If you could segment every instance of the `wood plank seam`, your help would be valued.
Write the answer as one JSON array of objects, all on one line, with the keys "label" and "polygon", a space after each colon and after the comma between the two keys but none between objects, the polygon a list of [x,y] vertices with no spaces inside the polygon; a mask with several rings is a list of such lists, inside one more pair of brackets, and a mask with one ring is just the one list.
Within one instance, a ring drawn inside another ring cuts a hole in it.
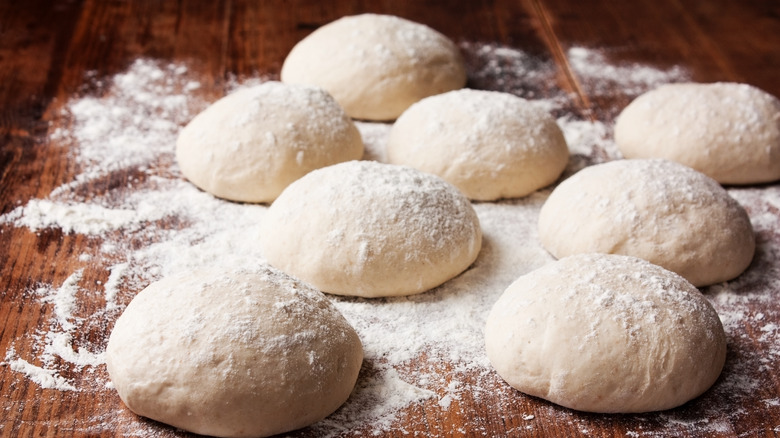
[{"label": "wood plank seam", "polygon": [[568,83],[570,89],[566,91],[575,93],[580,107],[584,109],[591,121],[595,121],[595,116],[592,111],[592,103],[583,89],[579,80],[571,67],[565,54],[562,45],[553,28],[549,13],[543,5],[541,0],[530,0],[533,11],[541,24],[541,38],[549,49],[556,64],[561,70]]}]

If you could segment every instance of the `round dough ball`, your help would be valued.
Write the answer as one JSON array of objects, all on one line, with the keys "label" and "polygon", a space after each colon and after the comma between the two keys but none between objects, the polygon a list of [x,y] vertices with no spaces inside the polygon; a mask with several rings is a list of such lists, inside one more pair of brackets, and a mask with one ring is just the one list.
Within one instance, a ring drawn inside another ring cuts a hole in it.
[{"label": "round dough ball", "polygon": [[683,165],[665,160],[620,160],[585,168],[561,183],[551,194],[542,207],[538,224],[540,242],[556,258],[591,252],[622,254],[642,258],[679,274],[698,287],[728,280],[739,275],[750,265],[755,249],[755,238],[747,213],[716,181]]},{"label": "round dough ball", "polygon": [[169,277],[152,284],[137,295],[117,321],[109,340],[105,358],[110,376],[123,402],[135,413],[199,434],[229,437],[268,436],[304,427],[324,418],[346,401],[356,381],[363,357],[362,347],[356,332],[323,294],[273,269],[259,268],[255,270],[202,270]]},{"label": "round dough ball", "polygon": [[369,14],[341,18],[316,30],[297,44],[285,59],[281,72],[281,80],[286,83],[312,84],[322,87],[332,94],[352,118],[370,120],[393,120],[413,103],[425,97],[463,87],[466,82],[465,67],[458,48],[447,37],[424,25],[393,16]]},{"label": "round dough ball", "polygon": [[518,390],[576,410],[605,413],[636,413],[669,409],[680,405],[702,394],[716,381],[724,365],[726,353],[726,337],[718,315],[706,299],[695,287],[678,275],[643,260],[625,256],[598,254],[585,254],[563,258],[517,279],[496,302],[487,319],[485,338],[487,353],[491,363],[501,377]]},{"label": "round dough ball", "polygon": [[341,162],[362,158],[363,143],[359,132],[350,119],[328,93],[315,87],[286,85],[278,82],[267,82],[260,85],[238,91],[221,99],[196,116],[180,133],[176,146],[176,158],[184,176],[198,187],[218,197],[235,201],[259,203],[273,201],[287,185],[314,169]]},{"label": "round dough ball", "polygon": [[561,129],[547,112],[528,101],[508,93],[463,89],[426,98],[415,104],[402,114],[392,128],[387,145],[387,156],[390,163],[408,165],[439,176],[459,188],[467,197],[477,200],[489,200],[524,196],[552,183],[559,177],[568,162],[569,152]]},{"label": "round dough ball", "polygon": [[465,270],[476,258],[481,248],[482,233],[477,215],[470,203],[456,188],[437,177],[411,168],[367,161],[352,161],[317,170],[290,185],[270,207],[261,226],[262,248],[269,263],[325,292],[334,294],[370,297],[408,295],[423,292],[441,284]]},{"label": "round dough ball", "polygon": [[780,100],[761,90],[746,84],[726,83],[698,84],[689,83],[665,85],[640,96],[624,109],[618,118],[615,127],[615,139],[618,147],[626,158],[663,158],[679,162],[695,169],[724,184],[748,184],[768,182],[780,179]]}]

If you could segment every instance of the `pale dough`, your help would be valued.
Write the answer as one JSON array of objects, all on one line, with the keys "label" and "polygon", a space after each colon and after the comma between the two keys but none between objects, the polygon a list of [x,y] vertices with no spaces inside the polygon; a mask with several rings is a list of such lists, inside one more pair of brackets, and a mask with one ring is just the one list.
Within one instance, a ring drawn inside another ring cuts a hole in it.
[{"label": "pale dough", "polygon": [[195,117],[180,133],[176,146],[176,158],[184,176],[198,187],[219,197],[235,201],[259,203],[273,201],[288,184],[315,169],[339,162],[362,158],[363,143],[359,132],[350,119],[326,91],[314,87],[286,85],[278,82],[267,82],[260,85],[240,90],[217,101]]},{"label": "pale dough", "polygon": [[387,147],[387,156],[390,163],[408,165],[439,176],[459,188],[467,197],[477,200],[492,200],[524,196],[552,183],[559,177],[568,162],[569,152],[563,135],[554,118],[541,108],[528,101],[508,93],[463,89],[426,98],[414,104],[399,117],[391,130]]},{"label": "pale dough", "polygon": [[296,45],[285,59],[281,72],[281,80],[286,83],[314,84],[323,88],[333,95],[351,117],[369,120],[393,120],[413,103],[425,97],[463,87],[466,82],[466,72],[459,50],[448,38],[427,26],[394,16],[371,14],[344,17],[319,28]]},{"label": "pale dough", "polygon": [[493,307],[487,319],[485,338],[488,358],[500,376],[518,390],[576,410],[607,413],[631,413],[655,411],[674,408],[702,394],[716,381],[724,365],[726,353],[726,337],[718,315],[706,299],[695,287],[678,275],[643,260],[626,256],[599,254],[584,254],[564,258],[521,277],[509,286]]},{"label": "pale dough", "polygon": [[355,331],[323,294],[273,269],[259,268],[255,270],[206,269],[166,278],[150,285],[136,296],[117,321],[109,339],[105,357],[110,377],[124,403],[135,413],[199,434],[229,437],[268,436],[304,427],[326,417],[346,401],[355,384],[363,356],[361,343]]},{"label": "pale dough", "polygon": [[454,187],[437,177],[411,168],[367,161],[353,161],[328,167],[312,172],[289,186],[270,207],[261,224],[261,247],[269,263],[325,292],[336,294],[370,297],[410,295],[428,290],[456,276],[474,262],[481,248],[482,235],[477,215],[469,201]]},{"label": "pale dough", "polygon": [[555,188],[541,208],[538,224],[540,242],[554,257],[561,258],[572,254],[595,252],[621,254],[639,257],[678,273],[698,287],[733,279],[749,266],[755,250],[755,238],[747,213],[718,183],[705,175],[675,162],[657,159],[615,161],[585,168],[564,181]]},{"label": "pale dough", "polygon": [[728,83],[695,84],[694,83],[664,85],[637,98],[622,111],[615,124],[615,142],[625,158],[663,158],[676,161],[702,172],[723,184],[748,184],[768,182],[780,179],[780,100],[757,88],[746,84]]}]

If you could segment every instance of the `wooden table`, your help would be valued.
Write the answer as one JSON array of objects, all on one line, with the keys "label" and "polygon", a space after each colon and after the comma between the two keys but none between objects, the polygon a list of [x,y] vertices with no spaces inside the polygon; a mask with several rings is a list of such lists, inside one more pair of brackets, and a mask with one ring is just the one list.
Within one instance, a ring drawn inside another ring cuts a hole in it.
[{"label": "wooden table", "polygon": [[[0,1],[0,214],[7,215],[34,199],[46,199],[56,188],[72,180],[79,170],[52,136],[52,123],[63,123],[58,114],[69,98],[101,93],[101,80],[121,72],[139,58],[185,63],[200,79],[202,93],[216,99],[237,79],[254,77],[277,78],[284,58],[296,42],[321,25],[344,15],[371,12],[392,14],[430,25],[465,47],[477,43],[522,50],[553,69],[554,84],[548,88],[518,87],[518,95],[566,95],[571,103],[564,111],[582,119],[610,123],[632,96],[617,90],[594,90],[571,63],[571,47],[599,49],[613,65],[640,63],[666,71],[678,66],[694,81],[744,81],[780,97],[780,3],[772,0],[665,0],[643,1],[509,0],[400,2],[336,1],[58,1]],[[778,348],[776,328],[780,323],[777,256],[780,252],[780,228],[757,233],[761,253],[752,267],[766,278],[757,284],[736,283],[744,290],[731,291],[761,298],[749,302],[744,311],[757,318],[745,318],[744,337],[731,345],[726,372],[733,372],[740,356],[763,357],[764,366],[746,371],[755,384],[750,394],[732,397],[723,389],[670,412],[640,415],[596,415],[569,411],[507,389],[497,380],[494,388],[473,398],[465,394],[447,410],[434,401],[411,404],[381,436],[698,436],[777,436],[780,432],[780,372],[777,368]],[[51,305],[44,306],[34,292],[42,284],[61,285],[80,263],[78,255],[101,243],[100,239],[53,228],[34,232],[5,220],[0,228],[0,355],[36,357],[35,346],[24,344],[55,312]],[[123,408],[116,392],[109,388],[75,391],[45,389],[6,363],[0,369],[0,436],[182,436],[186,433],[137,417]],[[124,189],[138,174],[125,170],[82,188],[84,198]],[[78,341],[104,347],[113,319],[74,334]],[[98,262],[82,271],[82,285],[106,283],[108,274]],[[102,365],[67,374],[72,382],[106,376]],[[471,63],[471,87],[500,89],[493,76],[476,77]],[[79,315],[95,311],[98,302],[80,300]],[[351,436],[373,431],[368,427],[342,433]],[[779,216],[777,203],[763,214]],[[729,285],[703,289],[713,295]],[[777,190],[777,182],[755,190]],[[294,436],[315,436],[305,429]]]}]

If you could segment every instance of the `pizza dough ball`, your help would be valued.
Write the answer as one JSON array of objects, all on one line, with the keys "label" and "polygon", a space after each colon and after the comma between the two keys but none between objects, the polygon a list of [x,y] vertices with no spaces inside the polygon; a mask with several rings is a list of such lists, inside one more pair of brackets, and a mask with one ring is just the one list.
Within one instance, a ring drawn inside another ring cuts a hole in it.
[{"label": "pizza dough ball", "polygon": [[477,215],[469,201],[454,187],[435,176],[406,167],[366,161],[352,161],[317,170],[290,185],[270,207],[261,226],[262,248],[269,263],[325,292],[334,294],[370,297],[408,295],[423,292],[441,284],[465,270],[476,258],[481,248],[482,235]]},{"label": "pizza dough ball", "polygon": [[304,427],[326,417],[346,401],[356,381],[363,355],[361,343],[355,331],[323,294],[273,269],[259,268],[255,270],[202,270],[169,277],[152,284],[137,295],[117,321],[109,340],[105,358],[111,379],[124,403],[135,413],[199,434],[229,437],[268,436]]},{"label": "pizza dough ball", "polygon": [[551,194],[542,207],[538,223],[540,243],[556,258],[582,253],[597,252],[629,255],[642,258],[679,274],[698,287],[732,279],[745,270],[751,262],[755,248],[755,238],[747,213],[716,181],[683,165],[665,160],[647,160],[620,160],[585,168],[561,183]]},{"label": "pizza dough ball", "polygon": [[780,179],[780,100],[761,90],[747,84],[725,83],[697,84],[668,84],[640,96],[624,109],[618,118],[615,127],[615,139],[618,147],[626,158],[663,158],[679,162],[697,170],[724,184],[748,184],[768,182]]},{"label": "pizza dough ball", "polygon": [[674,408],[702,394],[716,381],[724,365],[726,353],[726,337],[718,315],[706,299],[694,286],[678,275],[643,260],[625,256],[598,254],[585,254],[563,258],[517,279],[496,302],[487,319],[485,338],[488,358],[500,376],[518,390],[576,410],[605,413],[639,413]]},{"label": "pizza dough ball", "polygon": [[528,101],[508,93],[463,89],[426,98],[413,105],[398,118],[391,131],[387,147],[387,156],[390,163],[408,165],[439,176],[459,188],[467,197],[477,200],[489,200],[524,196],[552,183],[559,177],[568,162],[569,152],[561,129],[547,112]]},{"label": "pizza dough ball", "polygon": [[267,82],[260,85],[238,91],[221,99],[196,116],[180,133],[176,146],[176,158],[184,176],[198,187],[218,197],[240,202],[272,202],[288,184],[312,170],[339,162],[362,158],[363,144],[357,128],[334,100],[325,91],[313,87],[287,85],[277,82]]},{"label": "pizza dough ball", "polygon": [[327,89],[352,118],[370,120],[393,120],[413,103],[425,97],[463,87],[466,82],[465,67],[458,48],[447,37],[424,25],[390,15],[363,14],[341,18],[318,29],[298,43],[285,59],[281,72],[281,80],[286,83],[312,84]]}]

